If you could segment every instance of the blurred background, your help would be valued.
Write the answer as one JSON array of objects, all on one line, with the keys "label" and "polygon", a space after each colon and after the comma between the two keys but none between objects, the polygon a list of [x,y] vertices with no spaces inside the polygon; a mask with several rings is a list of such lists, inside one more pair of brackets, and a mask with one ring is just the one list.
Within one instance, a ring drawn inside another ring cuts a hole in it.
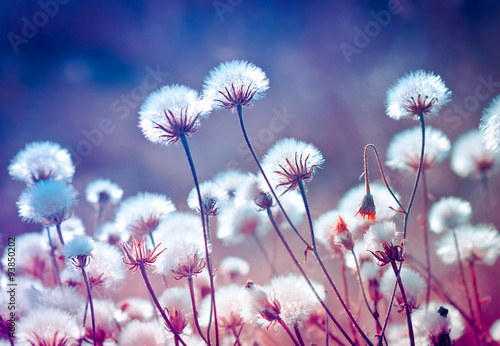
[{"label": "blurred background", "polygon": [[[46,140],[58,142],[72,153],[76,168],[74,184],[81,197],[75,214],[92,226],[92,211],[83,194],[86,184],[99,177],[112,179],[123,188],[126,198],[142,191],[163,193],[171,198],[179,210],[188,210],[185,200],[193,185],[183,150],[179,147],[164,148],[146,141],[138,127],[138,109],[148,94],[163,85],[183,84],[200,91],[205,77],[212,68],[227,60],[240,59],[251,61],[267,73],[271,86],[265,98],[256,102],[253,108],[244,109],[247,130],[260,157],[279,138],[290,137],[313,143],[324,153],[326,164],[308,187],[313,218],[334,207],[348,189],[356,185],[363,170],[363,148],[368,143],[376,144],[384,158],[388,143],[397,132],[419,124],[410,120],[396,121],[386,116],[384,106],[386,91],[396,80],[411,70],[424,69],[440,75],[453,93],[452,100],[429,125],[441,129],[454,141],[461,133],[478,126],[483,107],[500,92],[500,46],[497,41],[500,31],[500,2],[455,0],[441,1],[269,1],[265,0],[155,1],[151,0],[111,1],[42,0],[38,1],[1,1],[0,6],[1,49],[0,54],[0,225],[2,234],[17,234],[39,230],[39,225],[23,223],[17,214],[16,202],[25,185],[10,179],[6,169],[12,157],[28,142]],[[235,114],[221,110],[202,121],[200,129],[189,139],[200,180],[205,180],[228,168],[257,172],[244,143]],[[482,221],[481,198],[478,181],[460,179],[451,171],[447,160],[427,174],[430,193],[436,198],[451,195],[467,198],[474,205],[474,223]],[[407,201],[413,178],[389,173],[395,187]],[[490,180],[493,210],[499,209],[499,175]],[[498,275],[485,290],[484,296],[499,297]],[[495,306],[488,304],[485,308],[489,325],[495,318]],[[479,272],[481,280],[490,280],[487,273]],[[379,179],[372,162],[372,179]],[[499,226],[499,215],[494,215],[492,222]],[[415,210],[417,215],[421,201],[418,195]]]}]

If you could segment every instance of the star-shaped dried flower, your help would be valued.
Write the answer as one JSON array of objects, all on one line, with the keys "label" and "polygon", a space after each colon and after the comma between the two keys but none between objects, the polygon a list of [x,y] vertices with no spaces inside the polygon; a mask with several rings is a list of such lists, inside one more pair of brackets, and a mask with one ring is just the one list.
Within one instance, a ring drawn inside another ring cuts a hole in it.
[{"label": "star-shaped dried flower", "polygon": [[141,241],[137,242],[134,236],[132,236],[132,240],[130,244],[119,243],[125,254],[123,261],[126,265],[131,266],[128,269],[134,272],[141,266],[146,267],[151,266],[155,262],[158,257],[165,249],[156,254],[155,252],[161,244],[161,243],[156,246],[153,250],[146,250],[145,237],[143,237]]}]

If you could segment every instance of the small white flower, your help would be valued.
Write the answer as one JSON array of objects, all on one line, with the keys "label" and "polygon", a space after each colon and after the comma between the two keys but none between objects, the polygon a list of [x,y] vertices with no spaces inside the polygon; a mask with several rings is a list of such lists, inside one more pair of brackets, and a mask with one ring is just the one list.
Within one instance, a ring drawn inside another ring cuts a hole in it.
[{"label": "small white flower", "polygon": [[[217,183],[210,181],[205,181],[207,182],[200,183],[199,186],[203,209],[205,215],[213,216],[217,215],[228,199],[228,195],[227,191],[221,188]],[[193,188],[189,194],[187,201],[188,205],[190,208],[199,212],[200,211],[198,195],[196,188]]]},{"label": "small white flower", "polygon": [[482,143],[479,131],[476,128],[461,135],[456,141],[453,146],[450,159],[451,168],[459,177],[475,177],[479,178],[486,173],[491,173],[497,170],[500,166],[500,152],[493,152],[492,150],[486,149],[485,145]]},{"label": "small white flower", "polygon": [[143,322],[134,320],[127,324],[121,331],[119,339],[119,345],[124,346],[162,346],[166,344],[166,337],[164,329],[157,321]]},{"label": "small white flower", "polygon": [[391,221],[385,221],[387,222],[376,223],[372,225],[364,235],[364,241],[366,244],[367,250],[371,252],[376,258],[381,266],[394,261],[401,261],[402,259],[401,239],[402,235],[400,231],[398,233],[395,223]]},{"label": "small white flower", "polygon": [[[466,224],[458,227],[455,229],[461,260],[474,261],[491,265],[495,263],[500,253],[500,236],[493,225],[476,225],[474,226]],[[452,232],[448,232],[436,243],[438,256],[440,257],[443,263],[448,264],[457,263],[458,259],[454,237]]]},{"label": "small white flower", "polygon": [[185,86],[173,85],[171,86],[165,86],[149,95],[141,107],[140,113],[139,125],[145,137],[152,142],[167,145],[175,143],[180,140],[182,135],[189,135],[198,129],[200,117],[207,116],[210,110],[207,103],[201,100],[197,92]]},{"label": "small white flower", "polygon": [[269,221],[266,214],[257,210],[254,203],[237,206],[232,203],[227,205],[221,212],[218,218],[217,233],[217,238],[221,239],[226,245],[236,245],[241,243],[254,234],[256,234],[260,237],[266,236],[269,231]]},{"label": "small white flower", "polygon": [[87,201],[92,204],[107,203],[105,202],[110,201],[114,204],[117,204],[121,199],[123,194],[123,190],[115,183],[107,179],[96,179],[88,184],[85,191]]},{"label": "small white flower", "polygon": [[435,75],[431,72],[426,72],[422,70],[417,70],[409,73],[400,79],[387,91],[386,112],[388,116],[396,120],[407,118],[418,118],[420,114],[427,117],[434,116],[438,113],[440,108],[450,100],[451,93],[445,85],[440,76]]},{"label": "small white flower", "polygon": [[[436,302],[430,302],[428,306],[423,305],[417,310],[412,313],[412,317],[415,333],[426,337],[431,343],[431,345],[440,345],[436,342],[438,339],[440,334],[449,334],[451,341],[459,339],[463,334],[465,328],[464,321],[459,311],[449,304]],[[436,343],[432,343],[433,340]]]},{"label": "small white flower", "polygon": [[486,148],[493,151],[498,152],[500,148],[500,95],[495,97],[483,111],[481,118],[480,126],[479,127],[483,143],[485,144]]},{"label": "small white flower", "polygon": [[433,204],[429,211],[429,220],[430,230],[436,233],[442,233],[448,230],[454,229],[460,225],[466,224],[469,222],[472,215],[472,208],[469,202],[456,197],[445,197]]},{"label": "small white flower", "polygon": [[[154,264],[155,272],[166,276],[173,273],[176,280],[186,277],[192,277],[200,274],[205,266],[205,257],[206,257],[204,240],[202,232],[197,232],[186,229],[179,229],[168,233],[165,237],[158,238],[162,240],[161,246],[166,248],[163,254],[158,258]],[[209,246],[209,252],[212,250]]]},{"label": "small white flower", "polygon": [[[420,303],[419,298],[425,288],[425,281],[419,273],[407,267],[402,267],[400,273],[400,277],[402,281],[408,304],[410,310],[418,309]],[[396,280],[395,274],[392,268],[388,268],[382,276],[380,283],[380,290],[384,295],[388,301],[391,299],[392,294]],[[399,284],[396,291],[394,303],[404,308],[404,303]]]},{"label": "small white flower", "polygon": [[132,235],[139,238],[156,230],[161,221],[167,217],[171,212],[175,211],[175,207],[171,200],[164,195],[152,193],[140,193],[135,196],[129,198],[121,203],[116,215],[116,223],[118,227],[126,230]]},{"label": "small white flower", "polygon": [[[405,130],[395,135],[391,141],[387,150],[387,160],[386,164],[392,169],[402,171],[417,171],[418,169],[421,154],[422,140],[422,132],[420,127],[413,127],[415,128]],[[436,164],[441,162],[448,157],[451,148],[451,144],[447,136],[440,130],[427,126],[425,129],[425,146],[424,157],[422,165],[422,169],[426,170],[434,167]]]},{"label": "small white flower", "polygon": [[217,184],[223,189],[227,191],[230,198],[234,197],[235,190],[239,187],[242,180],[246,178],[247,174],[237,170],[228,170],[217,173],[212,180]]},{"label": "small white flower", "polygon": [[94,243],[91,237],[84,235],[80,235],[75,237],[70,241],[67,242],[62,251],[64,256],[70,258],[79,256],[83,255],[90,256],[94,248]]},{"label": "small white flower", "polygon": [[[222,286],[215,291],[215,298],[219,323],[219,327],[223,333],[229,333],[237,329],[243,325],[243,319],[241,315],[244,303],[247,298],[247,294],[242,286],[236,285],[230,285],[228,286]],[[199,311],[199,318],[200,326],[204,327],[208,326],[211,309],[211,297],[207,296],[202,302]]]},{"label": "small white flower", "polygon": [[43,142],[34,142],[30,143],[14,157],[8,168],[9,172],[13,179],[22,181],[29,185],[38,181],[50,179],[64,181],[70,183],[73,177],[75,170],[69,152],[65,149],[61,148],[59,144],[47,141]]},{"label": "small white flower", "polygon": [[203,90],[203,98],[213,103],[211,107],[215,110],[222,108],[235,112],[238,106],[252,107],[253,101],[262,98],[269,87],[269,81],[264,73],[260,68],[249,62],[238,60],[225,62],[213,69],[205,79]]},{"label": "small white flower", "polygon": [[164,309],[175,330],[179,334],[183,334],[183,333],[188,325],[188,321],[192,314],[192,309],[191,296],[188,289],[180,287],[172,287],[166,289],[158,299],[162,308]]},{"label": "small white flower", "polygon": [[[324,159],[322,154],[314,145],[290,138],[285,138],[278,141],[267,153],[262,160],[262,167],[273,189],[277,189],[280,195],[299,187],[300,183],[304,184],[311,180],[318,167],[324,163]],[[259,174],[261,189],[265,192],[270,192],[269,187],[262,176]]]},{"label": "small white flower", "polygon": [[77,319],[66,312],[55,308],[45,308],[30,311],[28,315],[24,316],[19,323],[18,341],[16,344],[24,346],[35,345],[55,345],[66,346],[77,345],[80,338],[83,337],[83,331]]},{"label": "small white flower", "polygon": [[35,184],[31,185],[22,193],[18,202],[19,214],[24,221],[29,221],[42,223],[45,227],[59,224],[71,216],[74,207],[76,203],[77,192],[72,186],[63,181],[57,181],[51,179],[39,181]]}]

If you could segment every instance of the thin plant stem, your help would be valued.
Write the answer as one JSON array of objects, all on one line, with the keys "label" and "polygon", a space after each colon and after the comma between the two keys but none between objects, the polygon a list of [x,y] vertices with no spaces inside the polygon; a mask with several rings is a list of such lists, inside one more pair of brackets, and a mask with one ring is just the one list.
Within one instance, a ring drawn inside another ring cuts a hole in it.
[{"label": "thin plant stem", "polygon": [[302,338],[298,324],[298,322],[294,323],[294,330],[297,337],[298,343],[299,341],[300,346],[305,346],[304,342]]},{"label": "thin plant stem", "polygon": [[[325,345],[328,346],[329,346],[329,326],[329,319],[327,318],[325,318],[325,338],[326,336]],[[326,304],[328,307],[328,292],[325,288],[325,296]]]},{"label": "thin plant stem", "polygon": [[60,241],[63,246],[65,245],[63,238],[62,232],[61,229],[60,223],[58,223],[57,225],[56,223],[56,228],[59,238]]},{"label": "thin plant stem", "polygon": [[[187,140],[185,133],[181,133],[181,139],[188,161],[192,174],[194,182],[198,197],[199,209],[201,217],[204,236],[206,257],[210,280],[211,293],[211,297],[213,309],[213,313],[215,322],[215,329],[216,345],[219,346],[219,334],[217,317],[215,301],[215,289],[213,281],[213,274],[211,260],[211,256],[209,250],[209,235],[207,229],[205,214],[203,206],[199,184],[194,163],[192,158]],[[207,333],[207,338],[210,339],[210,323]]]},{"label": "thin plant stem", "polygon": [[145,283],[152,299],[164,320],[170,330],[174,335],[174,337],[178,338],[180,343],[185,346],[187,346],[173,326],[171,322],[167,316],[164,310],[158,300],[149,280],[144,264],[145,263],[140,263],[139,267]]},{"label": "thin plant stem", "polygon": [[395,274],[397,281],[401,294],[403,301],[404,307],[406,312],[409,335],[410,343],[411,346],[415,346],[415,341],[413,328],[411,316],[411,310],[407,299],[402,280],[400,274],[400,268],[398,268],[396,263],[392,260],[391,264]]},{"label": "thin plant stem", "polygon": [[83,266],[81,267],[81,271],[87,290],[88,298],[88,302],[90,306],[91,314],[92,325],[93,335],[93,341],[94,345],[97,345],[96,338],[96,337],[95,317],[93,303],[92,299],[91,290],[88,280],[87,275]]},{"label": "thin plant stem", "polygon": [[383,339],[385,339],[385,331],[388,324],[388,323],[392,309],[393,303],[395,296],[396,291],[398,283],[397,284],[397,280],[394,285],[389,303],[385,320],[382,329],[379,340],[378,345],[382,345],[383,343]]},{"label": "thin plant stem", "polygon": [[46,228],[47,232],[48,238],[51,251],[51,256],[53,263],[53,268],[55,279],[57,285],[62,286],[61,280],[60,278],[59,269],[57,264],[57,260],[55,254],[55,252],[51,239],[49,227]]},{"label": "thin plant stem", "polygon": [[[340,259],[341,271],[341,275],[344,293],[345,300],[347,308],[350,310],[351,309],[349,297],[349,289],[348,289],[346,273],[347,269],[342,256]],[[355,326],[351,323],[350,322],[350,327],[354,337],[354,341],[356,345],[359,345],[359,340],[358,340]]]},{"label": "thin plant stem", "polygon": [[483,203],[484,217],[484,222],[489,222],[491,219],[491,197],[489,189],[488,179],[487,172],[482,170],[481,175],[481,191]]},{"label": "thin plant stem", "polygon": [[326,319],[326,326],[322,324],[321,324],[317,321],[315,321],[315,325],[322,331],[326,333],[327,340],[326,342],[326,346],[330,345],[329,344],[329,339],[330,339],[336,342],[336,345],[343,346],[345,346],[345,344],[340,340],[331,332],[327,326],[328,326],[328,319]]},{"label": "thin plant stem", "polygon": [[194,320],[196,328],[198,333],[205,343],[209,344],[202,331],[199,324],[198,313],[196,306],[195,295],[194,288],[193,279],[192,275],[188,277],[188,282],[191,298],[193,313]]},{"label": "thin plant stem", "polygon": [[424,243],[426,256],[427,278],[426,283],[427,281],[426,300],[426,312],[430,301],[430,286],[431,266],[429,246],[429,241],[428,212],[428,195],[425,170],[424,169],[421,173],[423,199],[422,220],[421,220],[424,236]]},{"label": "thin plant stem", "polygon": [[[364,287],[360,271],[360,266],[356,255],[353,248],[351,252],[355,261],[357,274],[363,298],[368,309],[370,313],[374,319],[378,328],[382,329],[382,327],[378,318],[375,312],[371,309]],[[387,340],[385,340],[385,341],[387,345]]]},{"label": "thin plant stem", "polygon": [[[213,279],[214,274],[213,273],[212,257],[209,250],[212,246],[210,229],[209,216],[205,214],[206,236],[206,240],[205,248],[208,255],[207,259],[208,259],[209,278],[211,287],[211,301],[210,314],[207,333],[210,333],[209,332],[212,321],[212,315],[214,321],[217,338],[216,336],[216,342],[218,342],[218,322],[216,306],[215,295],[215,287]],[[207,334],[207,339],[210,336]]]},{"label": "thin plant stem", "polygon": [[286,332],[292,340],[295,346],[303,346],[301,345],[300,345],[289,328],[283,320],[278,316],[277,322],[281,325]]},{"label": "thin plant stem", "polygon": [[310,248],[309,244],[304,238],[298,231],[294,224],[293,224],[281,203],[276,193],[271,185],[265,172],[262,167],[256,154],[253,148],[247,135],[243,119],[242,113],[242,109],[241,105],[238,105],[237,110],[238,113],[240,126],[247,146],[251,153],[265,181],[269,188],[272,195],[278,206],[282,212],[285,218],[295,233],[299,238],[306,246],[306,247]]},{"label": "thin plant stem", "polygon": [[96,209],[96,215],[94,229],[94,235],[96,235],[98,234],[98,230],[102,220],[102,216],[104,208],[104,204],[103,206],[99,201],[97,208]]},{"label": "thin plant stem", "polygon": [[372,148],[375,154],[384,183],[389,192],[394,199],[398,205],[402,213],[406,213],[405,209],[399,200],[395,195],[390,187],[386,177],[380,157],[375,145],[371,144],[366,144],[364,151],[364,170],[366,189],[367,194],[370,192],[369,181],[368,170],[367,153],[369,148]]},{"label": "thin plant stem", "polygon": [[236,332],[235,327],[231,328],[232,333],[235,338],[234,346],[241,346],[241,344],[239,340],[240,335],[242,331],[244,324],[242,324],[238,332]]},{"label": "thin plant stem", "polygon": [[474,264],[474,260],[468,260],[469,268],[470,275],[472,284],[475,303],[476,304],[478,324],[479,329],[481,332],[481,339],[484,345],[485,343],[486,345],[486,340],[485,331],[482,312],[480,299],[479,296],[476,273]]},{"label": "thin plant stem", "polygon": [[311,289],[316,298],[325,310],[328,315],[351,345],[355,345],[349,336],[335,318],[329,309],[318,294],[315,289],[305,272],[296,258],[293,252],[284,238],[281,231],[278,226],[270,209],[268,208],[266,211],[269,218],[273,227],[292,260],[301,274],[304,278]]},{"label": "thin plant stem", "polygon": [[273,275],[275,276],[279,274],[278,273],[274,265],[270,259],[266,250],[261,241],[255,231],[254,233],[253,231],[252,235],[263,255],[265,260],[268,264],[269,265]]},{"label": "thin plant stem", "polygon": [[[154,239],[153,232],[150,232],[149,235],[153,248],[156,246],[155,240]],[[168,284],[166,276],[163,274],[162,273],[162,278],[165,288],[168,288]]]},{"label": "thin plant stem", "polygon": [[[373,344],[371,342],[361,328],[349,309],[333,281],[320,256],[315,245],[314,244],[312,250],[322,270],[330,285],[334,291],[337,297],[352,323],[356,328],[365,341],[369,344]],[[306,211],[307,216],[311,235],[314,240],[314,233],[312,221],[303,184],[301,180],[299,180],[299,187]]]}]

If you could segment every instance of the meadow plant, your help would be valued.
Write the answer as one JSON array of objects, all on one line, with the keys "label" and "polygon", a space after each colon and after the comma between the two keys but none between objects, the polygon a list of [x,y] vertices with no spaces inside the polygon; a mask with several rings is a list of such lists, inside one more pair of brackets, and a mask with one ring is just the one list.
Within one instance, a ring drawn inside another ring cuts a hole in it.
[{"label": "meadow plant", "polygon": [[[248,61],[235,60],[222,63],[207,74],[201,94],[185,85],[163,86],[148,96],[139,110],[139,126],[147,140],[166,147],[183,146],[193,182],[192,190],[177,211],[173,202],[162,193],[142,192],[132,195],[107,178],[97,177],[84,190],[85,200],[95,209],[94,226],[86,228],[80,218],[73,216],[78,192],[71,186],[75,169],[68,151],[51,142],[31,142],[15,156],[7,169],[12,178],[27,184],[17,203],[21,220],[41,224],[42,230],[18,236],[18,250],[24,254],[17,261],[19,289],[26,293],[19,315],[19,333],[14,337],[8,334],[8,314],[0,311],[0,343],[15,345],[273,345],[277,344],[310,345],[458,345],[465,335],[481,346],[500,339],[499,324],[483,313],[487,304],[476,268],[492,274],[500,252],[500,236],[487,213],[483,224],[474,224],[473,210],[492,210],[488,180],[498,169],[500,98],[495,98],[483,112],[480,128],[463,133],[452,146],[445,129],[432,128],[425,123],[439,116],[440,109],[450,101],[451,93],[439,75],[421,70],[410,72],[388,88],[385,113],[394,120],[415,119],[420,125],[395,134],[383,159],[377,146],[369,143],[359,154],[365,165],[361,166],[364,183],[347,188],[336,205],[328,205],[322,211],[311,207],[310,200],[315,198],[307,189],[330,161],[315,144],[292,138],[279,139],[260,160],[253,148],[245,126],[243,108],[252,107],[270,89],[266,72]],[[200,183],[188,140],[212,112],[227,110],[236,113],[243,138],[256,164],[253,172],[229,170],[217,173],[209,180]],[[430,192],[425,176],[443,166],[451,152],[451,169],[461,178],[481,178],[484,205],[473,205],[466,199]],[[423,231],[425,260],[421,261],[416,228],[419,223]],[[369,173],[369,152],[376,157],[380,179]],[[412,214],[417,189],[422,189],[421,215]],[[458,297],[442,280],[456,280],[464,294]],[[397,192],[392,186],[392,170],[400,174]],[[5,288],[7,273],[2,271],[0,285]],[[267,264],[265,269],[254,264],[257,259]],[[6,255],[2,256],[2,269],[8,266]],[[244,251],[255,244],[260,251]],[[147,290],[139,282],[138,270]],[[415,180],[406,186],[408,176]]]}]

